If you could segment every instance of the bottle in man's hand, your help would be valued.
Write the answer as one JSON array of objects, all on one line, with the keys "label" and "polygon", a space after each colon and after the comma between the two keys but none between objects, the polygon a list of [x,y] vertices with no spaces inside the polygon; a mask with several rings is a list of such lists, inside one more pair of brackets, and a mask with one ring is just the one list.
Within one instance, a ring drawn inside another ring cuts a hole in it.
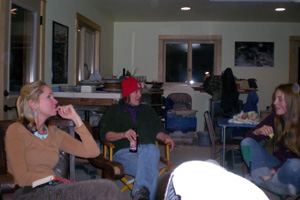
[{"label": "bottle in man's hand", "polygon": [[[129,151],[132,152],[137,152],[138,146],[138,137],[136,137],[136,139],[130,142],[130,146]],[[135,129],[131,129],[134,130],[137,134],[137,129],[133,128]]]}]

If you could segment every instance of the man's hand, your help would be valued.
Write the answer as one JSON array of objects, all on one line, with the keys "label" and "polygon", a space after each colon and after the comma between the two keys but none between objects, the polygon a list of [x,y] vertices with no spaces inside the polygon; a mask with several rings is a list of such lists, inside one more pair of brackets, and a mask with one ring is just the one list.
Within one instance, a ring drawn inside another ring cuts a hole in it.
[{"label": "man's hand", "polygon": [[156,137],[157,139],[165,142],[165,144],[170,143],[171,143],[171,146],[170,151],[172,151],[174,147],[175,143],[172,138],[173,137],[171,137],[168,135],[162,132],[158,133]]}]

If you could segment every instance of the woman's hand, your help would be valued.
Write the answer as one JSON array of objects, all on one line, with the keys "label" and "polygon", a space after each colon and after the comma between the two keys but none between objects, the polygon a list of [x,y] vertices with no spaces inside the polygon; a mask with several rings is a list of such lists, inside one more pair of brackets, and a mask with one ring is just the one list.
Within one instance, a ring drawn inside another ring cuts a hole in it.
[{"label": "woman's hand", "polygon": [[69,105],[65,106],[58,106],[56,109],[58,113],[61,117],[65,119],[69,119],[73,121],[77,127],[80,127],[83,123],[81,119],[77,113],[72,105]]},{"label": "woman's hand", "polygon": [[263,126],[262,127],[255,130],[252,132],[256,135],[261,135],[268,136],[273,133],[274,133],[273,128],[270,126],[265,125]]}]

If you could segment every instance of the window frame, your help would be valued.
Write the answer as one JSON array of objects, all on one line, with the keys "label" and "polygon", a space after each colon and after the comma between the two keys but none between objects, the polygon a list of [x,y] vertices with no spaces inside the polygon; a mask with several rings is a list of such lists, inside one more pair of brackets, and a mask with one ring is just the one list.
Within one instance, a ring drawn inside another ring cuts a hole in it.
[{"label": "window frame", "polygon": [[221,75],[221,59],[222,53],[221,55],[222,45],[222,36],[216,35],[195,36],[183,35],[160,35],[159,38],[159,46],[158,69],[158,81],[163,82],[168,85],[180,85],[191,86],[189,85],[198,86],[202,84],[203,83],[198,83],[190,84],[189,81],[191,80],[192,76],[192,55],[190,52],[188,55],[187,79],[187,83],[178,83],[180,82],[174,83],[169,82],[167,83],[165,82],[166,66],[166,44],[174,43],[180,43],[184,42],[189,44],[188,47],[188,51],[191,51],[192,49],[190,44],[195,43],[206,43],[213,44],[215,45],[214,52],[214,74],[212,75]]},{"label": "window frame", "polygon": [[80,85],[79,84],[80,81],[84,80],[83,77],[84,73],[82,73],[84,68],[84,48],[81,48],[81,52],[80,50],[80,46],[83,47],[85,46],[84,39],[82,38],[83,39],[81,44],[79,44],[79,35],[78,30],[80,29],[80,25],[86,27],[87,31],[92,31],[94,34],[94,54],[91,56],[95,57],[93,59],[93,67],[90,72],[94,72],[98,69],[100,73],[100,44],[101,30],[101,26],[92,21],[79,13],[76,13],[75,28],[76,26],[75,33],[75,54],[76,72],[73,74],[75,75],[74,80],[76,80],[76,85]]}]

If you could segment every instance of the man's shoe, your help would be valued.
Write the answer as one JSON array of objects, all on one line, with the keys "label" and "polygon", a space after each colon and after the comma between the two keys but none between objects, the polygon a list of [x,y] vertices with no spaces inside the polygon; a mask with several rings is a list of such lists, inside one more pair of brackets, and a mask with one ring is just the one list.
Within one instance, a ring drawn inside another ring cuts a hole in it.
[{"label": "man's shoe", "polygon": [[134,200],[150,200],[150,194],[149,190],[145,187],[142,187],[138,188],[135,195]]}]

